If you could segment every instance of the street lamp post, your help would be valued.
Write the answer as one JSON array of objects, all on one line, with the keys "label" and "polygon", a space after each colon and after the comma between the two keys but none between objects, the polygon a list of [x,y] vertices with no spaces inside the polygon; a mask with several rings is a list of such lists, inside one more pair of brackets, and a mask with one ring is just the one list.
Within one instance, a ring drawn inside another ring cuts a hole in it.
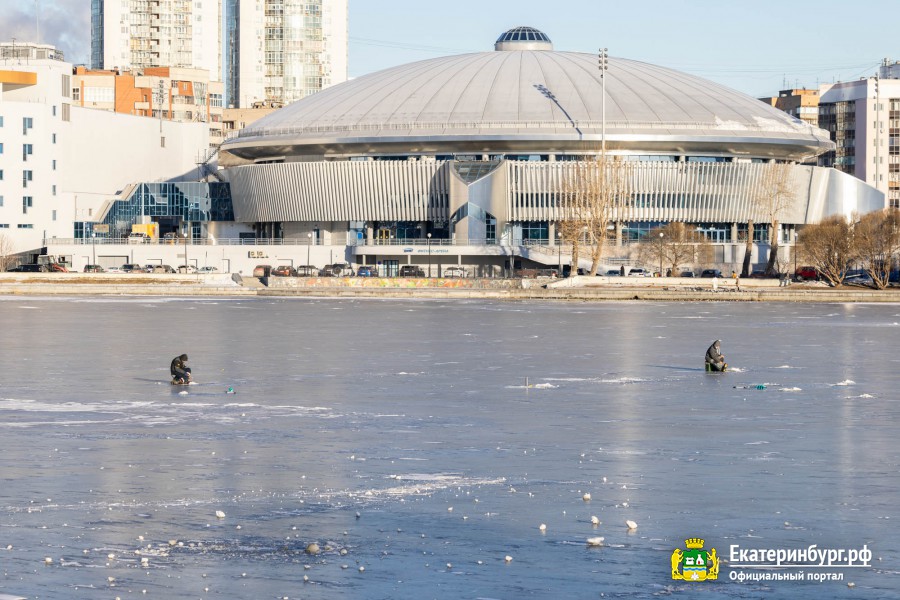
[{"label": "street lamp post", "polygon": [[794,266],[795,268],[794,270],[795,276],[797,271],[797,245],[798,233],[796,229],[794,229],[793,234],[793,238],[794,244],[792,248],[792,252],[794,256]]},{"label": "street lamp post", "polygon": [[427,233],[426,236],[427,240],[428,256],[428,278],[431,278],[432,267],[431,258],[430,242],[432,235],[431,233]]},{"label": "street lamp post", "polygon": [[663,256],[664,246],[663,244],[664,232],[659,232],[660,244],[660,263],[659,276],[662,277],[663,271]]},{"label": "street lamp post", "polygon": [[92,265],[96,265],[96,233],[92,231]]},{"label": "street lamp post", "polygon": [[558,229],[556,232],[556,238],[558,253],[558,267],[557,276],[560,277],[562,276],[561,252],[561,235]]},{"label": "street lamp post", "polygon": [[185,271],[186,275],[189,271],[188,266],[188,253],[187,249],[188,245],[188,236],[190,232],[190,226],[186,221],[185,227],[186,227],[185,231],[184,242],[184,261]]},{"label": "street lamp post", "polygon": [[308,239],[307,258],[307,266],[311,265],[310,264],[310,249],[312,242],[311,243],[312,233],[308,231],[307,235]]},{"label": "street lamp post", "polygon": [[608,49],[604,47],[599,50],[598,55],[598,65],[600,73],[601,83],[601,155],[605,161],[606,144],[605,143],[605,75],[608,68]]}]

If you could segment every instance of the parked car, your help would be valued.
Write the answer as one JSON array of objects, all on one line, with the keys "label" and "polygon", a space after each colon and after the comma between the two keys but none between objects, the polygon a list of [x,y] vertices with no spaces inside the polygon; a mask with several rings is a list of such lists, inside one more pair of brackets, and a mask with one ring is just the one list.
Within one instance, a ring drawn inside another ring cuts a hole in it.
[{"label": "parked car", "polygon": [[621,272],[620,269],[610,269],[605,272],[605,276],[610,277],[614,277],[621,276]]},{"label": "parked car", "polygon": [[198,272],[202,274],[208,274],[217,272],[218,270],[216,267],[212,266],[203,266],[205,267],[200,268]]},{"label": "parked car", "polygon": [[45,265],[39,264],[26,264],[22,265],[19,265],[8,270],[8,272],[48,272],[49,270]]},{"label": "parked car", "polygon": [[722,278],[723,276],[720,270],[714,269],[706,269],[701,272],[700,278]]},{"label": "parked car", "polygon": [[425,275],[424,271],[419,266],[415,265],[402,265],[399,270],[399,277],[424,277]]},{"label": "parked car", "polygon": [[85,265],[83,272],[86,273],[101,273],[105,272],[105,269],[99,265]]},{"label": "parked car", "polygon": [[357,277],[377,277],[378,275],[376,266],[370,265],[361,265],[357,270]]},{"label": "parked car", "polygon": [[680,274],[680,277],[691,278],[697,277],[696,276],[696,274],[692,271],[685,271]]},{"label": "parked car", "polygon": [[637,277],[648,277],[652,275],[645,269],[641,268],[631,268],[628,272],[628,276]]},{"label": "parked car", "polygon": [[[569,277],[571,272],[571,265],[564,265],[562,269],[562,277]],[[589,272],[585,269],[579,267],[575,273],[580,276],[585,275]]]},{"label": "parked car", "polygon": [[287,265],[278,265],[271,270],[271,276],[280,277],[292,277],[296,276],[296,272],[291,266]]},{"label": "parked car", "polygon": [[253,271],[253,277],[268,277],[270,274],[272,268],[271,265],[257,265]]},{"label": "parked car", "polygon": [[150,237],[145,233],[140,232],[136,232],[130,234],[128,238],[128,243],[133,244],[138,244],[149,243]]},{"label": "parked car", "polygon": [[318,276],[323,277],[331,277],[335,276],[334,271],[334,264],[326,264],[323,268],[318,271]]},{"label": "parked car", "polygon": [[810,280],[817,281],[820,279],[820,273],[814,266],[801,266],[796,269],[794,276],[795,280],[799,282]]},{"label": "parked car", "polygon": [[314,266],[310,265],[301,265],[296,268],[296,276],[301,277],[314,277],[318,275],[319,269]]},{"label": "parked car", "polygon": [[122,273],[122,271],[120,267],[111,266],[106,268],[106,272],[109,273]]},{"label": "parked car", "polygon": [[169,274],[176,273],[175,269],[169,265],[153,265],[151,269],[147,272],[157,274]]},{"label": "parked car", "polygon": [[332,271],[335,276],[341,277],[354,276],[355,273],[352,267],[349,263],[336,263],[332,265]]},{"label": "parked car", "polygon": [[138,264],[126,264],[121,267],[121,271],[125,273],[143,273],[145,268]]},{"label": "parked car", "polygon": [[185,274],[197,274],[197,268],[192,265],[180,265],[177,270],[178,273]]},{"label": "parked car", "polygon": [[458,266],[447,267],[444,271],[444,277],[449,278],[464,278],[468,276],[468,274],[465,268]]}]

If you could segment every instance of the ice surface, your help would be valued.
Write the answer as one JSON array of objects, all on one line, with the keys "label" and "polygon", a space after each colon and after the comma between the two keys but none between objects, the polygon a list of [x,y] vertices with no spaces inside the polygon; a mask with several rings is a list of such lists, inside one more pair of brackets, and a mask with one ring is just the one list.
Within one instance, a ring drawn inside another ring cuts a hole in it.
[{"label": "ice surface", "polygon": [[[669,556],[689,537],[702,537],[725,558],[730,544],[793,548],[871,548],[876,568],[852,570],[852,597],[845,583],[735,583],[724,564],[718,585],[703,587],[704,598],[892,598],[898,584],[897,467],[900,462],[897,366],[871,360],[873,348],[894,349],[895,305],[564,303],[316,300],[76,299],[0,299],[0,429],[4,438],[1,551],[5,592],[50,599],[146,597],[297,598],[651,597],[695,590],[669,578]],[[198,383],[183,396],[168,383],[168,363],[186,351]],[[703,355],[715,338],[739,372],[704,373]],[[767,381],[770,392],[736,388]],[[314,541],[322,550],[314,557],[304,551]],[[590,548],[586,540],[600,537],[603,545]],[[629,534],[626,519],[641,525]],[[650,333],[664,325],[665,339]]]}]

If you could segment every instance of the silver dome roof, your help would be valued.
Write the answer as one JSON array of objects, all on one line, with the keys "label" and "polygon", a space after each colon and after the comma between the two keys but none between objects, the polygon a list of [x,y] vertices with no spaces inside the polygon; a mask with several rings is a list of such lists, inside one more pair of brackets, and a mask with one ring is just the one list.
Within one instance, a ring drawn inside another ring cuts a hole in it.
[{"label": "silver dome roof", "polygon": [[[596,148],[602,129],[602,82],[595,54],[539,50],[485,52],[444,57],[394,67],[342,83],[287,106],[252,124],[222,146],[227,166],[230,152],[240,162],[280,155],[338,155],[347,153],[513,151],[585,152]],[[816,155],[833,147],[826,132],[808,125],[752,97],[704,79],[648,63],[611,57],[606,75],[605,129],[608,148],[637,152],[693,152],[704,151],[795,159]]]}]

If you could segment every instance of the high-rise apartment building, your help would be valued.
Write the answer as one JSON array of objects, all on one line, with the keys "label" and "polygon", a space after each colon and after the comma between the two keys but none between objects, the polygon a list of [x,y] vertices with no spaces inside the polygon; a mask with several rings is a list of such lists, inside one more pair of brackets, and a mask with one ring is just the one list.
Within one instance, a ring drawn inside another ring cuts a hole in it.
[{"label": "high-rise apartment building", "polygon": [[150,67],[191,67],[208,70],[212,79],[221,80],[222,67],[221,32],[221,0],[91,0],[92,37],[91,44],[91,68],[96,69],[111,69],[132,70]]},{"label": "high-rise apartment building", "polygon": [[[91,0],[92,30],[91,68],[97,70],[137,71],[154,67],[195,68],[208,70],[211,80],[224,81],[227,89],[227,105],[237,108],[286,105],[348,78],[348,0]],[[223,39],[222,18],[226,23]]]},{"label": "high-rise apartment building", "polygon": [[819,127],[829,131],[837,149],[819,156],[819,165],[831,167],[852,175],[872,185],[885,194],[887,206],[900,208],[900,79],[895,77],[900,74],[884,65],[878,76],[852,81],[820,86],[819,117]]},{"label": "high-rise apartment building", "polygon": [[348,0],[224,0],[226,4],[226,32],[225,37],[227,106],[238,108],[248,108],[254,105],[283,106],[347,79],[348,35]]}]

